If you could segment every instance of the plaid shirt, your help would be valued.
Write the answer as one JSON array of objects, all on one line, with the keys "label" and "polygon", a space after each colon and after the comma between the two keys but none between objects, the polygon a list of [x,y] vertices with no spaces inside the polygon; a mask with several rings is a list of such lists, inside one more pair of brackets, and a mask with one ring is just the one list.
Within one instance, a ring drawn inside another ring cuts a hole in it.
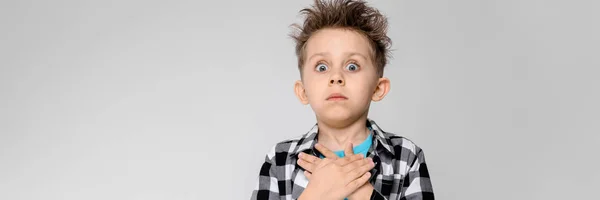
[{"label": "plaid shirt", "polygon": [[[374,121],[367,119],[367,127],[371,128],[373,138],[373,143],[366,156],[372,158],[376,166],[370,171],[372,175],[369,181],[374,187],[371,199],[407,200],[434,199],[431,183],[424,157],[423,151],[410,140],[383,131]],[[316,123],[309,132],[298,138],[281,142],[275,145],[268,153],[260,171],[256,187],[251,196],[251,200],[297,199],[309,183],[303,173],[304,171],[297,163],[299,153],[304,152],[318,157],[322,154],[314,146],[317,141],[318,128]]]}]

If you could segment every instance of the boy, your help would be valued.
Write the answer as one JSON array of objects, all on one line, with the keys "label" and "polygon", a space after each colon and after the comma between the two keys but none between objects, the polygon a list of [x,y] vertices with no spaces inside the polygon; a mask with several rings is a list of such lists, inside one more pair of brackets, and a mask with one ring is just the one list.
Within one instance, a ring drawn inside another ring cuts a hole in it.
[{"label": "boy", "polygon": [[260,172],[257,188],[253,191],[251,199],[298,199],[302,200],[325,199],[433,199],[433,192],[422,150],[408,139],[385,132],[373,121],[367,117],[371,101],[381,101],[390,90],[390,81],[383,76],[383,69],[386,64],[391,41],[387,36],[387,21],[385,17],[362,1],[342,0],[327,2],[316,0],[314,6],[301,11],[306,17],[302,26],[294,25],[299,31],[292,36],[296,42],[296,51],[301,80],[296,81],[294,88],[296,94],[301,103],[310,105],[316,115],[317,123],[309,132],[298,138],[281,142],[274,146],[268,154]]}]

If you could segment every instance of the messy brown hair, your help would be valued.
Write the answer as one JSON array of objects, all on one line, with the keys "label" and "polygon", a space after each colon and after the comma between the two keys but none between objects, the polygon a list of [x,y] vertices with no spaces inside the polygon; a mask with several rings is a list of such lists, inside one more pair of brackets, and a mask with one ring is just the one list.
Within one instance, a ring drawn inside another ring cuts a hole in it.
[{"label": "messy brown hair", "polygon": [[294,39],[296,45],[295,52],[298,59],[298,68],[301,73],[305,58],[304,52],[307,41],[317,31],[327,28],[340,28],[355,31],[365,36],[369,41],[373,50],[372,54],[373,64],[376,66],[379,77],[383,77],[383,70],[390,55],[391,40],[387,35],[387,18],[376,9],[367,5],[366,1],[358,0],[333,0],[328,2],[320,0],[316,0],[311,7],[302,9],[300,13],[305,16],[303,24],[293,24],[292,27],[296,31],[289,35]]}]

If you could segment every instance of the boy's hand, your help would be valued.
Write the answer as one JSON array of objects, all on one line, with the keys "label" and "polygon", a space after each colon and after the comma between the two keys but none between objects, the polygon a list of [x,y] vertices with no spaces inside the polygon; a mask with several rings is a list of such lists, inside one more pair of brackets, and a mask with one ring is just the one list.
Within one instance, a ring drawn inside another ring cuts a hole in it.
[{"label": "boy's hand", "polygon": [[[333,152],[325,147],[321,145],[317,144],[316,148],[325,155],[326,158],[334,159],[333,163],[342,166],[353,165],[355,166],[363,160],[368,160],[369,164],[373,161],[369,158],[363,159],[363,156],[360,154],[354,155],[352,148],[352,144],[349,144],[344,150],[346,155],[344,158],[340,158]],[[314,156],[302,153],[301,153],[299,157],[298,164],[303,167],[307,171],[303,172],[310,181],[312,174],[320,164],[322,160]],[[357,200],[370,198],[373,190],[373,186],[367,181],[355,191],[352,192],[348,197],[349,200],[357,199]]]},{"label": "boy's hand", "polygon": [[307,187],[300,197],[300,199],[342,199],[355,191],[370,179],[370,175],[369,171],[373,166],[375,164],[365,161],[361,162],[362,165],[357,168],[351,165],[343,167],[337,164],[333,163],[335,161],[325,157],[316,167],[315,172],[311,175],[311,179]]}]

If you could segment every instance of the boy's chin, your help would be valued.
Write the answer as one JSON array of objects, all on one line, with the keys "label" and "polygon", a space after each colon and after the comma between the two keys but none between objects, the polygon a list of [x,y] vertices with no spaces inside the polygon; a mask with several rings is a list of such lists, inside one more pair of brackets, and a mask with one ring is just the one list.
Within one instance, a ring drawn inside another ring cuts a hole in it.
[{"label": "boy's chin", "polygon": [[318,120],[324,123],[333,128],[343,128],[348,126],[354,122],[355,118],[348,112],[336,112],[332,113],[328,113],[323,116],[320,116]]}]

